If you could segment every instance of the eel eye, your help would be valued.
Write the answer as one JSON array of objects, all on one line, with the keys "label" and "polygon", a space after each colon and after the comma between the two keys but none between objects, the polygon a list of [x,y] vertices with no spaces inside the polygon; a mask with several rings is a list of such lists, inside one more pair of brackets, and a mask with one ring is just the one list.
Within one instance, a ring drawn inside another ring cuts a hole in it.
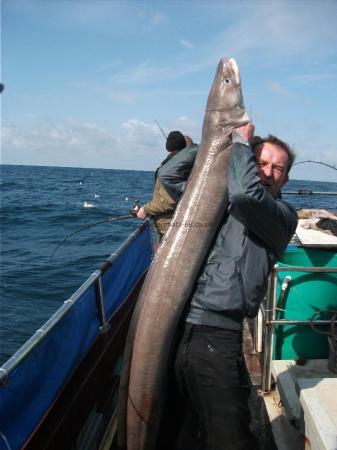
[{"label": "eel eye", "polygon": [[227,84],[231,82],[230,81],[229,79],[225,79],[225,81]]}]

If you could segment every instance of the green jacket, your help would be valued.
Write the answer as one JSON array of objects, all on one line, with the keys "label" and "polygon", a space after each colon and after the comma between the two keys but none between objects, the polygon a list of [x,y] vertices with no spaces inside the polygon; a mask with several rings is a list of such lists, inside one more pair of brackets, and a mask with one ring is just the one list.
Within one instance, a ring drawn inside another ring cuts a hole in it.
[{"label": "green jacket", "polygon": [[169,229],[170,221],[174,213],[176,207],[176,203],[168,193],[162,185],[158,176],[157,177],[154,189],[153,196],[152,200],[144,205],[144,209],[147,214],[151,215],[154,221],[155,226],[159,234],[162,235]]}]

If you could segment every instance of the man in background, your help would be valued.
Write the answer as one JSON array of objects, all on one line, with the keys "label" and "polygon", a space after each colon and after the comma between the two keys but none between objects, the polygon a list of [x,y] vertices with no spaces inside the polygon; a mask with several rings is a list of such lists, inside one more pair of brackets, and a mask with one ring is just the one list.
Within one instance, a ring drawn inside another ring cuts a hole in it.
[{"label": "man in background", "polygon": [[179,131],[173,131],[168,134],[166,145],[166,149],[169,153],[167,157],[156,170],[155,175],[155,185],[152,200],[141,207],[137,213],[137,217],[141,219],[151,216],[154,222],[160,242],[168,229],[177,204],[183,192],[187,180],[192,169],[197,152],[198,147],[189,136],[185,136]]}]

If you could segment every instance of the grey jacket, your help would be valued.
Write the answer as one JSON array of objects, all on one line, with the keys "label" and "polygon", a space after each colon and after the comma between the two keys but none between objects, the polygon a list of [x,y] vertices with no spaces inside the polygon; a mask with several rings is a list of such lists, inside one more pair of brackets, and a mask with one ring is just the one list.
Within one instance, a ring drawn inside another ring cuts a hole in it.
[{"label": "grey jacket", "polygon": [[198,149],[198,144],[191,144],[178,152],[175,156],[165,163],[158,171],[158,176],[162,184],[173,199],[174,199],[177,203],[185,189],[186,183],[194,164]]},{"label": "grey jacket", "polygon": [[160,236],[165,234],[169,227],[177,204],[185,188],[186,183],[194,164],[198,148],[197,144],[192,144],[170,155],[163,161],[161,166],[156,170],[156,180],[152,200],[144,205],[145,212],[152,216],[157,230]]},{"label": "grey jacket", "polygon": [[240,141],[233,144],[228,173],[228,184],[229,206],[223,217],[222,223],[197,281],[189,312],[186,320],[191,323],[238,330],[242,329],[242,322],[245,317],[254,317],[266,292],[268,276],[273,266],[284,251],[296,228],[297,218],[295,210],[280,198],[276,198],[266,191],[261,184],[257,173],[254,154],[249,145]]}]

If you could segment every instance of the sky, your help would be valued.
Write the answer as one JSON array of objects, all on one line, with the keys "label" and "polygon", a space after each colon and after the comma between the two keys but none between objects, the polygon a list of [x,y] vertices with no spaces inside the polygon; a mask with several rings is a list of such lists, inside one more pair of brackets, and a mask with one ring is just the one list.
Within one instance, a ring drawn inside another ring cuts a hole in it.
[{"label": "sky", "polygon": [[[218,62],[223,57],[234,57],[240,69],[244,102],[259,135],[274,134],[291,144],[297,153],[297,161],[314,160],[337,165],[337,147],[335,138],[337,119],[337,1],[315,0],[184,1],[44,0],[1,0],[1,77],[6,89],[1,95],[1,163],[10,164],[148,170],[154,170],[165,157],[165,138],[155,122],[159,122],[165,134],[172,130],[179,130],[200,142],[206,102]],[[317,164],[308,163],[295,166],[290,176],[294,179],[337,181],[336,171]]]}]

